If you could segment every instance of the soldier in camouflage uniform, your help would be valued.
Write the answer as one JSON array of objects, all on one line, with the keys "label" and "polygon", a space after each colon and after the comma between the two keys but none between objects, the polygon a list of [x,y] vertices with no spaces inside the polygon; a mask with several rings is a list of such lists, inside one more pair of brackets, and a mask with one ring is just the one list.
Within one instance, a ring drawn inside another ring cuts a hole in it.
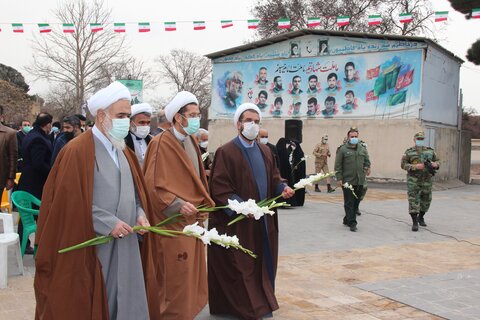
[{"label": "soldier in camouflage uniform", "polygon": [[[368,182],[366,178],[363,186],[362,191],[360,195],[358,195],[359,199],[359,203],[361,203],[361,201],[363,201],[368,189]],[[367,148],[367,143],[364,141],[360,139],[359,142],[363,147]],[[350,130],[358,132],[358,128],[356,126],[352,126],[350,129]],[[356,215],[359,216],[361,215],[361,211],[359,209],[356,211]],[[344,138],[343,144],[347,143],[348,139],[349,138]]]},{"label": "soldier in camouflage uniform", "polygon": [[[328,135],[324,135],[322,138],[322,142],[316,145],[314,149],[313,154],[315,157],[315,173],[319,173],[323,172],[324,174],[328,174],[329,170],[327,160],[331,155],[329,148],[328,141]],[[327,180],[327,192],[332,192],[335,190],[331,188],[331,178],[329,177],[325,180]],[[321,192],[317,183],[315,186],[315,192]]]},{"label": "soldier in camouflage uniform", "polygon": [[435,170],[439,170],[439,160],[433,149],[424,145],[425,137],[423,132],[419,132],[414,135],[415,146],[406,150],[401,161],[401,168],[407,171],[407,181],[409,208],[409,213],[412,218],[412,231],[418,231],[418,225],[426,226],[424,216],[428,210],[432,199],[432,174],[424,163],[428,160],[431,161],[431,165]]},{"label": "soldier in camouflage uniform", "polygon": [[353,188],[353,192],[348,188],[342,188],[344,196],[344,202],[345,216],[342,223],[350,227],[350,231],[354,232],[357,231],[357,227],[356,214],[360,201],[358,197],[362,194],[366,178],[370,173],[370,165],[371,165],[367,149],[361,144],[359,142],[357,129],[352,127],[347,133],[348,141],[337,149],[335,162],[335,166],[337,185],[339,187],[348,182]]}]

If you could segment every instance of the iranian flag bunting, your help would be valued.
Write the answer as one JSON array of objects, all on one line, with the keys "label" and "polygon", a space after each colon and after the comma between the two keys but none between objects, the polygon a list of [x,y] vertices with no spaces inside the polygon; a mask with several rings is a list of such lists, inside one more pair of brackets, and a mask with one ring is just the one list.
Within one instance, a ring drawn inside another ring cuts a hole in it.
[{"label": "iranian flag bunting", "polygon": [[278,27],[281,29],[290,29],[291,27],[290,19],[282,18],[284,19],[279,19],[278,22]]},{"label": "iranian flag bunting", "polygon": [[150,27],[150,23],[148,22],[141,22],[139,23],[138,24],[139,32],[142,33],[149,32],[151,31]]},{"label": "iranian flag bunting", "polygon": [[348,25],[349,23],[349,21],[350,17],[348,16],[338,16],[337,19],[337,25],[341,27],[344,26]]},{"label": "iranian flag bunting", "polygon": [[221,27],[224,28],[228,28],[233,26],[233,21],[231,20],[222,20],[221,23]]},{"label": "iranian flag bunting", "polygon": [[368,18],[368,25],[370,26],[377,25],[381,24],[383,20],[381,16],[382,15],[369,15]]},{"label": "iranian flag bunting", "polygon": [[49,24],[43,23],[39,23],[38,25],[40,33],[48,33],[52,31],[51,26],[50,28]]},{"label": "iranian flag bunting", "polygon": [[206,28],[205,25],[205,21],[195,21],[193,22],[194,28],[194,30],[204,30]]},{"label": "iranian flag bunting", "polygon": [[440,12],[435,12],[435,22],[440,22],[449,20],[448,19],[448,11],[442,11]]},{"label": "iranian flag bunting", "polygon": [[13,32],[16,33],[24,33],[24,29],[23,24],[19,23],[13,23],[12,26]]},{"label": "iranian flag bunting", "polygon": [[114,32],[119,33],[125,33],[126,31],[126,24],[124,23],[114,23]]},{"label": "iranian flag bunting", "polygon": [[480,17],[480,8],[474,8],[476,9],[472,9],[472,12],[471,17],[474,19],[479,19]]},{"label": "iranian flag bunting", "polygon": [[308,18],[307,25],[307,27],[311,28],[312,27],[319,26],[320,24],[320,18]]},{"label": "iranian flag bunting", "polygon": [[74,24],[70,23],[63,23],[63,32],[66,33],[74,33],[75,31]]},{"label": "iranian flag bunting", "polygon": [[103,29],[103,25],[99,23],[90,23],[91,32],[95,33],[96,32],[102,31]]},{"label": "iranian flag bunting", "polygon": [[166,22],[164,23],[165,31],[176,31],[176,22]]},{"label": "iranian flag bunting", "polygon": [[257,29],[259,24],[259,20],[258,19],[254,19],[252,20],[248,20],[248,29]]},{"label": "iranian flag bunting", "polygon": [[406,24],[404,23],[409,23],[413,21],[413,19],[412,14],[406,13],[402,13],[401,15],[400,13],[399,20],[400,22]]}]

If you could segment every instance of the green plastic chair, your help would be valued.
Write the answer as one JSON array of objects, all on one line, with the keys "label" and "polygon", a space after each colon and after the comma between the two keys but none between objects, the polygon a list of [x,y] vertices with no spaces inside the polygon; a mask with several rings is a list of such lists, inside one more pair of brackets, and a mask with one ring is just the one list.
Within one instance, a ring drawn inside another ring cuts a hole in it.
[{"label": "green plastic chair", "polygon": [[[32,206],[33,205],[40,207],[41,201],[34,196],[27,192],[23,191],[14,191],[11,196],[12,201],[17,208],[23,225],[23,232],[21,248],[22,257],[25,252],[27,242],[29,235],[36,232],[37,227],[36,223],[34,219],[34,215],[38,215],[39,211],[38,209],[33,209]],[[36,250],[36,246],[34,254],[35,256]]]}]

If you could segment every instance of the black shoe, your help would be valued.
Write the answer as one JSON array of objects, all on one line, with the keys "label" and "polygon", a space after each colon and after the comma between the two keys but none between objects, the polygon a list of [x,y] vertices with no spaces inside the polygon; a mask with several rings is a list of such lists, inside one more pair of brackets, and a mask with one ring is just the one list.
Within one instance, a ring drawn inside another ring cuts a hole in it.
[{"label": "black shoe", "polygon": [[360,216],[361,214],[360,210],[359,212],[358,210],[356,213],[357,216]]},{"label": "black shoe", "polygon": [[34,253],[34,249],[33,248],[28,246],[29,247],[26,247],[24,254],[31,255],[35,254]]},{"label": "black shoe", "polygon": [[350,231],[355,232],[358,230],[356,226],[350,226]]},{"label": "black shoe", "polygon": [[329,184],[327,184],[327,193],[331,193],[335,191],[335,189],[331,188],[331,185]]},{"label": "black shoe", "polygon": [[419,227],[418,229],[418,214],[416,213],[410,213],[412,220],[412,226],[411,230],[415,232],[418,231]]},{"label": "black shoe", "polygon": [[425,222],[424,217],[425,213],[423,212],[421,212],[418,217],[418,222],[420,226],[425,227],[427,226]]},{"label": "black shoe", "polygon": [[315,188],[315,192],[320,192],[322,191],[318,188]]}]

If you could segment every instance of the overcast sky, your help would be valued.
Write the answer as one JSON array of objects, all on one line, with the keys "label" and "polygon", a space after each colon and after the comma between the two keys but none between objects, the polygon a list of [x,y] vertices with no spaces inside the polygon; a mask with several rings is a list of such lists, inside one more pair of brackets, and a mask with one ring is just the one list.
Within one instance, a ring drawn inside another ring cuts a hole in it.
[{"label": "overcast sky", "polygon": [[[155,68],[154,58],[160,54],[168,53],[171,49],[182,48],[202,54],[206,54],[244,44],[255,34],[248,29],[245,21],[234,22],[234,28],[221,29],[219,20],[244,20],[254,18],[249,11],[257,1],[253,0],[208,0],[204,1],[186,0],[163,1],[153,0],[108,0],[104,2],[113,10],[113,21],[133,23],[127,26],[126,37],[134,56],[145,61],[149,67]],[[34,53],[31,47],[32,33],[38,33],[37,22],[60,23],[53,16],[52,11],[58,4],[59,0],[0,0],[0,63],[10,66],[22,72],[31,87],[31,94],[37,93],[43,96],[49,88],[47,83],[34,80],[25,70],[25,66],[30,64]],[[433,11],[449,11],[449,21],[438,36],[441,40],[440,44],[459,57],[466,60],[465,55],[468,48],[480,35],[480,19],[467,21],[463,16],[452,9],[447,0],[434,0]],[[478,94],[478,84],[480,77],[480,68],[466,61],[461,69],[461,79],[460,86],[463,90],[464,98],[464,106],[473,107],[480,113],[480,94]],[[206,31],[193,31],[192,23],[180,23],[194,20],[206,20]],[[151,22],[152,31],[148,33],[137,33],[136,22]],[[164,32],[163,21],[177,21],[177,32]],[[25,23],[25,34],[13,34],[10,23]],[[161,86],[156,93],[149,95],[159,97],[166,97],[171,94],[165,91],[165,86]],[[53,26],[55,31],[60,32],[60,26]],[[440,24],[436,24],[440,30]]]}]

